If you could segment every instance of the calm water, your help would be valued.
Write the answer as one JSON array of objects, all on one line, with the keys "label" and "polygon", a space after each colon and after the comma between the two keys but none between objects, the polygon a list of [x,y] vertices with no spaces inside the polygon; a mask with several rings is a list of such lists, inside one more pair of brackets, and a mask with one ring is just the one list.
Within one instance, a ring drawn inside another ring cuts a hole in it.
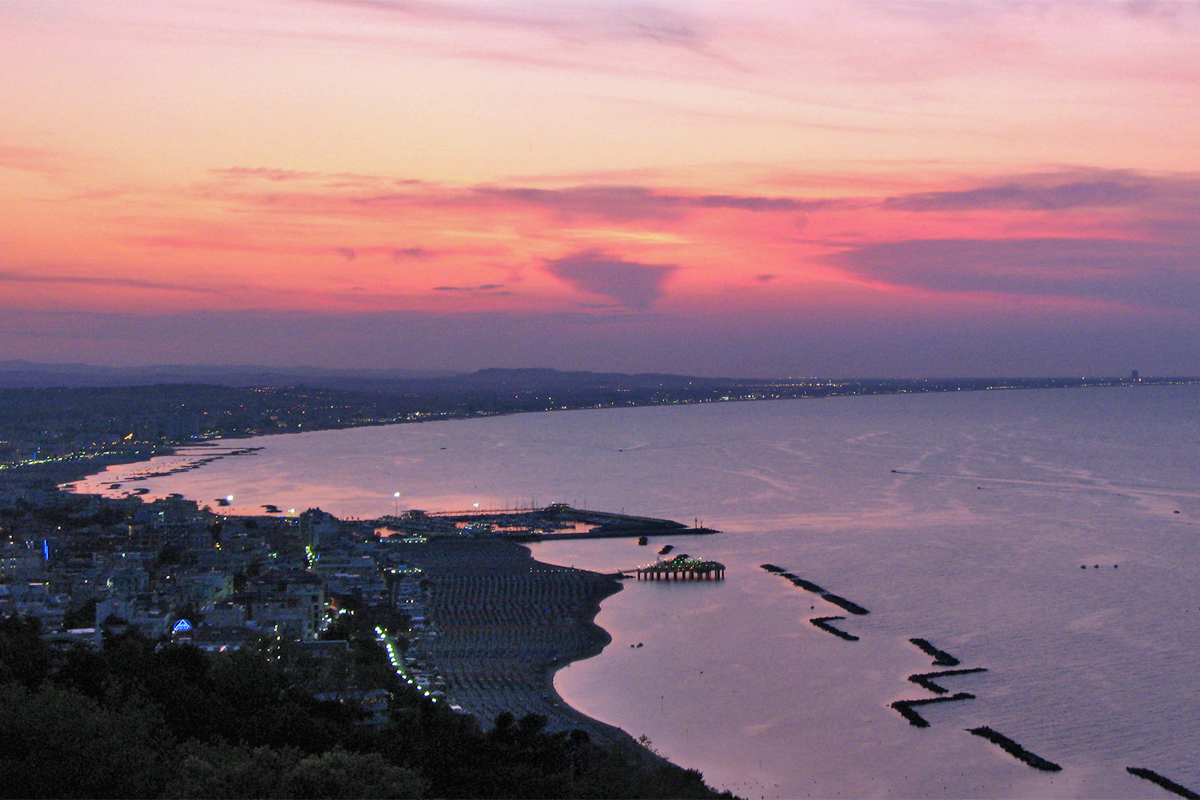
[{"label": "calm water", "polygon": [[[598,621],[615,639],[602,655],[561,670],[556,683],[566,699],[584,712],[651,739],[657,751],[746,797],[1156,797],[1167,793],[1124,772],[1126,767],[1146,767],[1200,790],[1200,386],[1138,388],[945,394],[548,413],[260,438],[257,455],[221,459],[197,470],[135,484],[125,480],[146,465],[117,467],[81,489],[116,481],[207,501],[233,494],[235,511],[257,514],[263,502],[300,509],[316,506],[344,516],[373,517],[401,508],[454,509],[557,501],[705,523],[724,534],[672,540],[678,551],[720,560],[729,567],[723,583],[632,583],[605,602]],[[923,709],[932,727],[917,730],[887,706],[894,700],[933,697],[906,676],[938,669],[907,640],[920,636],[985,672],[943,679],[945,687],[977,698]],[[590,541],[535,546],[537,558],[603,571],[651,561],[660,542]],[[986,724],[1063,767],[1059,774],[1037,772],[965,730]],[[858,618],[758,568],[763,561],[777,564],[871,610]],[[810,625],[808,618],[836,615],[860,641],[843,641]],[[155,461],[155,468],[189,460],[177,456]]]}]

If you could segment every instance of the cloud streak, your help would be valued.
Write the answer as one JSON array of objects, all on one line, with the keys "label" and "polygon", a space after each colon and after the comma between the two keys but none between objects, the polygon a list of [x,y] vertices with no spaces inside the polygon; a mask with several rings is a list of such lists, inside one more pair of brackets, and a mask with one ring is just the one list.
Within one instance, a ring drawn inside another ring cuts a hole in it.
[{"label": "cloud streak", "polygon": [[[345,187],[348,191],[330,191],[327,176],[312,176],[317,186],[296,188],[267,194],[233,192],[233,197],[247,204],[274,209],[288,209],[298,212],[360,214],[390,214],[406,208],[501,209],[525,207],[548,210],[564,221],[582,218],[624,223],[646,220],[669,221],[678,220],[689,212],[730,210],[758,214],[807,212],[852,207],[862,203],[856,200],[779,196],[690,193],[663,190],[635,184],[596,184],[549,188],[485,185],[460,188],[417,181],[395,181],[383,178],[373,178],[374,185],[390,184],[388,191],[355,191],[357,186]],[[260,169],[240,169],[227,174],[248,180],[260,177]],[[228,196],[218,190],[206,188],[205,195]],[[269,180],[302,181],[298,175]],[[416,254],[420,248],[401,252]]]},{"label": "cloud streak", "polygon": [[8,145],[0,147],[0,167],[29,172],[50,176],[59,174],[64,170],[62,153],[44,149]]},{"label": "cloud streak", "polygon": [[509,291],[498,291],[505,287],[501,284],[484,284],[476,286],[466,286],[444,285],[433,287],[433,291],[472,294],[479,293],[491,295],[508,295],[513,294]]},{"label": "cloud streak", "polygon": [[888,198],[881,203],[882,208],[892,210],[919,211],[963,211],[983,209],[1009,209],[1053,211],[1077,208],[1125,206],[1151,198],[1155,190],[1146,183],[1134,184],[1113,180],[1079,181],[1047,186],[1028,186],[1015,183],[958,191],[927,192]]},{"label": "cloud streak", "polygon": [[[1194,215],[1200,207],[1200,179],[1190,174],[1158,175],[1137,172],[1094,169],[1013,176],[964,188],[896,194],[877,199],[860,195],[809,197],[793,195],[729,194],[675,191],[635,184],[588,184],[551,188],[486,185],[456,187],[421,181],[406,181],[360,175],[361,181],[331,192],[328,182],[332,176],[310,176],[315,184],[267,194],[232,192],[232,197],[250,205],[298,212],[389,215],[407,208],[436,208],[487,211],[519,208],[544,209],[564,220],[589,219],[620,223],[644,221],[674,222],[695,211],[734,211],[752,214],[799,214],[877,209],[882,211],[964,213],[983,210],[1052,212],[1073,210],[1142,209],[1148,214],[1178,209]],[[277,172],[268,168],[238,169],[227,174],[250,179]],[[301,175],[266,179],[302,183]],[[421,247],[396,251],[412,255],[423,253]],[[390,186],[387,191],[361,191],[365,187]]]},{"label": "cloud streak", "polygon": [[949,239],[882,242],[856,248],[825,258],[826,262],[847,270],[863,278],[888,284],[943,293],[983,293],[1046,298],[1078,298],[1175,309],[1200,308],[1200,261],[1195,248],[1179,245],[1108,239],[1033,238],[1009,240]]},{"label": "cloud streak", "polygon": [[8,270],[0,272],[0,283],[37,284],[72,286],[97,286],[101,287],[147,289],[206,294],[216,294],[217,290],[201,286],[161,282],[127,277],[105,277],[89,275],[33,274]]},{"label": "cloud streak", "polygon": [[575,42],[622,41],[637,40],[704,53],[706,44],[705,23],[698,17],[679,9],[660,5],[618,2],[492,3],[447,2],[443,0],[315,0],[323,4],[362,7],[410,20],[467,25],[481,25],[532,31]]}]

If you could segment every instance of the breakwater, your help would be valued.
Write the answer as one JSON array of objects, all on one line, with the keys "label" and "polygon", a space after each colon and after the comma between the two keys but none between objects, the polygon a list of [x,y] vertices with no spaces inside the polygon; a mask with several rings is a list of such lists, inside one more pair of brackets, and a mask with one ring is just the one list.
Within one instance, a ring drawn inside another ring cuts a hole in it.
[{"label": "breakwater", "polygon": [[963,692],[948,696],[910,700],[902,700],[893,702],[889,705],[894,709],[914,727],[923,728],[929,727],[930,723],[913,709],[918,707],[971,699],[975,699],[975,695]]},{"label": "breakwater", "polygon": [[946,694],[950,691],[934,681],[934,678],[985,672],[987,668],[977,667],[973,668],[951,670],[929,673],[919,673],[908,676],[908,680],[936,694]]},{"label": "breakwater", "polygon": [[[924,728],[929,726],[929,722],[913,709],[937,703],[974,699],[975,695],[965,692],[961,692],[948,696],[949,690],[934,681],[934,678],[985,672],[985,667],[947,670],[930,673],[920,673],[909,675],[908,680],[935,694],[940,697],[895,701],[889,705],[915,727]],[[933,658],[933,666],[955,666],[960,663],[959,659],[936,647],[924,638],[910,638],[909,642]]]},{"label": "breakwater", "polygon": [[1135,776],[1154,783],[1166,790],[1189,800],[1200,800],[1200,793],[1195,792],[1147,768],[1127,767],[1126,771]]},{"label": "breakwater", "polygon": [[1061,771],[1061,766],[1030,752],[1013,740],[987,726],[982,726],[968,729],[971,734],[981,737],[997,745],[1015,758],[1036,769],[1050,772]]},{"label": "breakwater", "polygon": [[[984,673],[988,671],[986,667],[971,667],[957,668],[961,663],[960,659],[924,638],[912,637],[908,641],[931,658],[933,666],[953,668],[938,671],[910,674],[906,680],[938,696],[895,700],[888,705],[914,728],[928,728],[932,724],[919,710],[933,706],[976,699],[975,693],[962,691],[954,693],[937,681],[946,678]],[[1028,750],[1015,741],[986,725],[968,729],[971,734],[991,742],[1025,764],[1041,771],[1053,772],[1062,770],[1059,765]],[[865,615],[870,612],[859,604],[824,589],[819,585],[773,563],[760,564],[761,569],[789,581],[796,587],[817,595],[826,601],[856,615]],[[832,624],[845,620],[845,616],[820,616],[807,620],[816,628],[847,641],[860,641],[859,637]],[[1179,793],[1173,786],[1185,792],[1191,791],[1147,770],[1135,772],[1131,767],[1130,772]],[[1180,796],[1200,798],[1193,793]]]},{"label": "breakwater", "polygon": [[775,564],[766,563],[759,566],[765,571],[776,574],[792,583],[796,587],[820,596],[824,600],[854,615],[866,615],[870,613],[866,608],[855,602],[826,590],[819,585],[795,574]]},{"label": "breakwater", "polygon": [[910,638],[909,641],[928,655],[934,658],[933,665],[938,666],[957,666],[960,662],[957,658],[931,644],[928,640],[921,638]]},{"label": "breakwater", "polygon": [[829,623],[845,619],[845,617],[839,616],[831,616],[829,617],[819,617],[810,619],[809,622],[816,627],[847,641],[859,641],[859,637],[837,628]]},{"label": "breakwater", "polygon": [[844,609],[850,613],[856,615],[866,615],[870,612],[860,605],[838,595],[826,592],[821,594],[822,598],[827,601]]}]

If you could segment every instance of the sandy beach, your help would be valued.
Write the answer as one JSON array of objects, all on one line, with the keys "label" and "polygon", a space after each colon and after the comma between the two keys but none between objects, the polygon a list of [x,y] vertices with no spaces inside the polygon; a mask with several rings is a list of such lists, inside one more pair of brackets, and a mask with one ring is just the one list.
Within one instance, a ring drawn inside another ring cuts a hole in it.
[{"label": "sandy beach", "polygon": [[594,621],[601,601],[621,588],[619,581],[597,573],[534,561],[527,547],[501,540],[436,539],[412,548],[411,561],[424,569],[433,586],[429,610],[434,630],[420,638],[412,652],[422,661],[428,661],[447,681],[447,699],[475,716],[486,729],[505,710],[519,718],[532,712],[546,717],[548,730],[584,729],[595,741],[608,742],[631,739],[625,732],[581,714],[564,703],[553,687],[553,674],[566,664],[598,654],[612,639]]}]

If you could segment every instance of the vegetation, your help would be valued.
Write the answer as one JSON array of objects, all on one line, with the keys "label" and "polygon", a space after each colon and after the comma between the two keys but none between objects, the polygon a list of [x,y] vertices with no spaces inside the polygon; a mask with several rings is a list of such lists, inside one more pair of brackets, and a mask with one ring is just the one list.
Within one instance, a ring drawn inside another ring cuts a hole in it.
[{"label": "vegetation", "polygon": [[[105,634],[103,648],[52,649],[42,640],[37,621],[0,618],[0,772],[0,797],[497,797],[713,797],[699,773],[670,765],[630,743],[627,748],[596,746],[582,731],[547,733],[544,717],[501,715],[487,732],[472,719],[416,695],[377,662],[381,655],[361,646],[352,647],[340,665],[277,644],[212,656],[193,646],[150,641],[133,631]],[[381,726],[364,725],[367,715],[355,702],[318,701],[313,691],[333,674],[358,685],[370,680],[391,694],[390,718]]]}]

